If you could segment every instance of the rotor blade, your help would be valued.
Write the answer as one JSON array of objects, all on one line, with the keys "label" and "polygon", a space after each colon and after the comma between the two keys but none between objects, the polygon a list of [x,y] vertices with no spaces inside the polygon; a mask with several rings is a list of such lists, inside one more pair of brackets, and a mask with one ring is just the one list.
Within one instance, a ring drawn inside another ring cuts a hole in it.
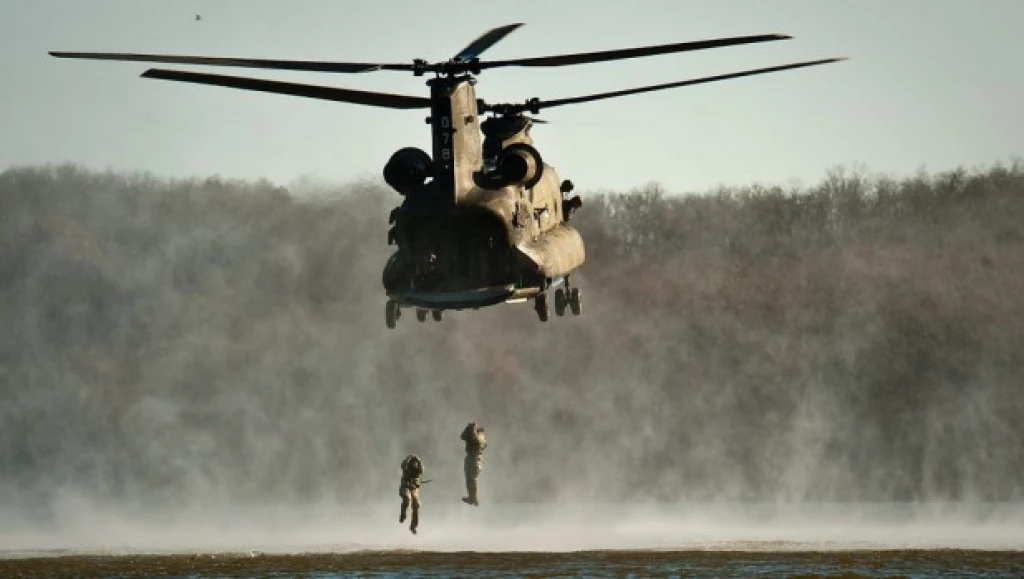
[{"label": "rotor blade", "polygon": [[48,54],[58,58],[68,58],[102,60],[153,62],[179,64],[186,64],[245,67],[284,70],[342,73],[358,73],[382,70],[394,70],[409,71],[413,70],[412,65],[399,64],[351,63],[338,62],[306,61],[214,57],[119,53],[67,52],[52,51]]},{"label": "rotor blade", "polygon": [[514,30],[523,25],[522,23],[516,23],[492,29],[482,35],[467,46],[455,56],[455,60],[469,61],[477,57]]},{"label": "rotor blade", "polygon": [[574,65],[689,51],[778,40],[789,39],[793,37],[783,34],[762,35],[716,39],[624,49],[543,57],[481,62],[480,69],[508,66],[544,67]]},{"label": "rotor blade", "polygon": [[848,60],[846,57],[840,57],[813,61],[809,61],[791,64],[732,73],[682,81],[623,90],[568,98],[536,102],[538,108],[547,108],[564,105],[581,103],[641,93],[730,79],[805,67]]},{"label": "rotor blade", "polygon": [[334,101],[397,109],[429,108],[431,100],[427,98],[356,90],[249,78],[157,69],[149,69],[140,76],[151,78],[211,85]]}]

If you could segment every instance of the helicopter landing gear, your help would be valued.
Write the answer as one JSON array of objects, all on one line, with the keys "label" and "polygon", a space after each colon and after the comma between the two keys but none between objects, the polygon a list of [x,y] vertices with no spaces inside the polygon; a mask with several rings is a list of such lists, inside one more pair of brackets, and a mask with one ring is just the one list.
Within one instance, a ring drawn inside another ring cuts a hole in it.
[{"label": "helicopter landing gear", "polygon": [[[397,323],[401,316],[401,308],[399,303],[389,298],[386,303],[386,324],[388,328],[393,329],[396,327]],[[441,322],[443,318],[443,310],[416,307],[415,310],[417,320],[422,323],[427,321],[429,314],[435,322]]]},{"label": "helicopter landing gear", "polygon": [[535,309],[541,322],[545,322],[548,321],[550,310],[550,306],[548,302],[546,293],[540,293],[535,298]]},{"label": "helicopter landing gear", "polygon": [[564,315],[567,304],[568,306],[568,301],[565,290],[562,288],[557,288],[554,295],[554,307],[556,315],[560,317]]},{"label": "helicopter landing gear", "polygon": [[571,311],[574,316],[579,316],[581,312],[581,305],[580,290],[577,288],[572,288],[569,292],[568,304],[569,304]]},{"label": "helicopter landing gear", "polygon": [[393,329],[396,327],[397,321],[401,315],[399,304],[394,301],[389,299],[386,303],[386,324],[388,328]]},{"label": "helicopter landing gear", "polygon": [[581,296],[579,288],[574,287],[570,287],[569,279],[566,277],[564,288],[560,287],[555,290],[554,298],[555,302],[555,313],[559,316],[564,316],[567,306],[575,317],[581,315]]}]

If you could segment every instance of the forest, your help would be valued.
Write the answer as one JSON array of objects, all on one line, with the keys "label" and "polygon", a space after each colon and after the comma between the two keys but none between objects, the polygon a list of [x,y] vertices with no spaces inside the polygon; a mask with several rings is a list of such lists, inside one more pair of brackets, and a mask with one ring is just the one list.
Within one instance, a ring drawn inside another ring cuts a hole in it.
[{"label": "forest", "polygon": [[697,193],[670,192],[653,183],[625,192],[582,191],[583,208],[572,217],[587,242],[587,260],[574,280],[583,291],[583,314],[540,322],[528,303],[447,314],[441,324],[405,315],[395,330],[385,328],[381,271],[388,256],[387,215],[401,199],[380,181],[280,187],[264,180],[180,179],[97,171],[73,165],[11,167],[0,177],[0,504],[43,508],[69,493],[99,501],[149,505],[396,501],[400,461],[412,451],[423,457],[436,499],[461,491],[461,428],[474,418],[487,428],[489,446],[480,485],[485,502],[612,501],[1004,501],[1024,499],[1024,164],[1017,162],[896,177],[838,168],[814,185],[783,188],[754,185]]}]

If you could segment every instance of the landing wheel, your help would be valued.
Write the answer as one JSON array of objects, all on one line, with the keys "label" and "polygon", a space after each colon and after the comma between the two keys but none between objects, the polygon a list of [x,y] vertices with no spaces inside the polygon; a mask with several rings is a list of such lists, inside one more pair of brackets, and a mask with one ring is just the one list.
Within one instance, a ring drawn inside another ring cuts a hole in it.
[{"label": "landing wheel", "polygon": [[547,294],[541,293],[536,296],[535,301],[535,309],[541,322],[545,322],[548,321],[550,310],[550,306],[547,299]]},{"label": "landing wheel", "polygon": [[567,304],[566,292],[562,287],[555,290],[554,301],[554,307],[556,315],[560,317],[564,315]]},{"label": "landing wheel", "polygon": [[432,310],[431,313],[434,321],[438,322],[442,321],[443,317],[443,310]]},{"label": "landing wheel", "polygon": [[417,320],[422,323],[426,321],[428,310],[420,308],[416,308],[416,314]]},{"label": "landing wheel", "polygon": [[388,328],[395,329],[397,321],[400,316],[400,311],[398,303],[389,299],[386,303],[386,324]]},{"label": "landing wheel", "polygon": [[572,288],[569,295],[569,305],[571,309],[573,315],[579,316],[581,312],[581,301],[580,292],[578,288]]}]

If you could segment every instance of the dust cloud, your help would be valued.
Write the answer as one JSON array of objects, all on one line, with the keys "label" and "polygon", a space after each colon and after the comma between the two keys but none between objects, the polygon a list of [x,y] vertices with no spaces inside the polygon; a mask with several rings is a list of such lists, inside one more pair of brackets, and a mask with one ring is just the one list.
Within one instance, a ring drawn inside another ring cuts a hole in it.
[{"label": "dust cloud", "polygon": [[[410,545],[410,534],[397,522],[399,463],[410,452],[425,460],[424,517],[416,544],[444,548],[657,546],[662,541],[798,541],[831,536],[850,542],[885,537],[885,521],[857,524],[857,513],[911,509],[893,540],[954,542],[980,536],[1020,542],[1024,517],[1008,505],[1024,497],[1024,397],[1020,397],[1024,335],[1024,167],[1018,164],[894,179],[835,169],[816,186],[790,190],[755,186],[688,196],[668,195],[655,184],[625,193],[583,192],[585,206],[574,218],[588,242],[588,260],[575,281],[583,290],[583,315],[539,322],[528,304],[447,314],[441,324],[404,315],[395,331],[385,329],[381,270],[387,257],[386,216],[400,198],[376,181],[333,185],[300,180],[287,189],[264,181],[178,180],[90,171],[76,166],[16,167],[0,176],[0,549],[211,548]],[[463,493],[461,428],[474,418],[488,430],[480,510],[457,503]],[[756,514],[773,505],[812,509],[798,516]],[[837,502],[847,511],[813,510]]]}]

